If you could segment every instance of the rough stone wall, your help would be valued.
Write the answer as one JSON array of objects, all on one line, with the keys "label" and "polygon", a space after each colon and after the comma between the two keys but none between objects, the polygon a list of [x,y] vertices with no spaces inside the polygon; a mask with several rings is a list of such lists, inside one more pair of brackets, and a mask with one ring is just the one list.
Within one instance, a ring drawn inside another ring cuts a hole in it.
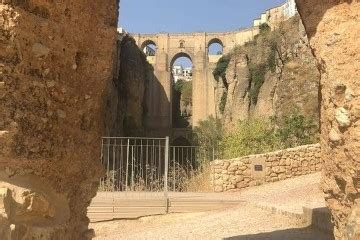
[{"label": "rough stone wall", "polygon": [[274,182],[308,174],[321,171],[322,167],[322,163],[320,157],[320,147],[319,143],[314,145],[307,145],[275,152],[257,155],[252,155],[229,160],[217,160],[211,163],[211,170],[214,190],[215,192],[236,191],[240,189],[267,183]]},{"label": "rough stone wall", "polygon": [[[264,64],[268,59],[269,53],[264,50],[267,41],[271,41],[273,36],[269,35],[265,41],[258,41],[257,46],[253,48],[250,44],[242,50],[233,54],[226,72],[227,90],[227,94],[226,107],[223,116],[226,125],[230,127],[237,124],[238,120],[245,120],[250,118],[269,117],[274,116],[281,117],[292,112],[296,106],[304,115],[309,116],[317,120],[319,117],[319,82],[320,76],[316,67],[316,61],[312,54],[307,37],[302,24],[298,17],[295,17],[281,24],[280,35],[276,35],[276,41],[278,44],[276,56],[276,71],[266,70],[265,79],[260,89],[256,104],[250,98],[250,94],[252,86],[249,77],[250,72],[249,69],[251,64]],[[220,81],[217,88],[218,100],[220,102],[222,94],[226,90],[224,86]]]},{"label": "rough stone wall", "polygon": [[321,121],[322,130],[321,137],[322,157],[325,162],[323,186],[327,203],[332,212],[335,225],[335,233],[336,239],[360,239],[360,167],[359,163],[360,149],[360,94],[359,76],[360,70],[360,43],[359,39],[360,33],[360,2],[355,0],[331,0],[325,1],[317,0],[313,1],[303,0],[297,0],[297,5],[309,37],[311,46],[318,61],[318,67],[321,73],[322,98]]},{"label": "rough stone wall", "polygon": [[30,0],[26,1],[2,0],[0,4],[0,181],[0,239],[29,239],[89,239],[91,236],[86,215],[86,209],[96,192],[101,171],[99,155],[100,150],[99,143],[104,130],[105,118],[103,113],[106,106],[104,100],[106,86],[112,79],[114,67],[113,63],[116,53],[117,1],[82,0],[72,1],[68,0],[60,1]]}]

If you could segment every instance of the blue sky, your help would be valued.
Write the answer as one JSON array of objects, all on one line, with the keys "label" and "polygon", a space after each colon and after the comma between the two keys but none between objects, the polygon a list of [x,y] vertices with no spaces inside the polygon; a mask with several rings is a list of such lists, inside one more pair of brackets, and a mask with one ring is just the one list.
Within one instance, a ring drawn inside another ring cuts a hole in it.
[{"label": "blue sky", "polygon": [[[127,32],[134,33],[182,32],[212,32],[217,32],[226,31],[249,27],[252,25],[254,19],[259,17],[261,13],[268,9],[279,5],[285,2],[285,0],[176,0],[120,0],[120,13],[119,26],[123,27]],[[180,58],[173,64],[186,67],[190,67],[192,64],[190,60],[185,58]]]},{"label": "blue sky", "polygon": [[120,0],[120,13],[119,26],[124,27],[125,30],[132,33],[146,33],[169,32],[186,32],[205,31],[209,32],[214,31],[223,31],[234,30],[243,27],[247,27],[251,26],[253,19],[257,18],[266,9],[282,4],[286,0],[176,0]]}]

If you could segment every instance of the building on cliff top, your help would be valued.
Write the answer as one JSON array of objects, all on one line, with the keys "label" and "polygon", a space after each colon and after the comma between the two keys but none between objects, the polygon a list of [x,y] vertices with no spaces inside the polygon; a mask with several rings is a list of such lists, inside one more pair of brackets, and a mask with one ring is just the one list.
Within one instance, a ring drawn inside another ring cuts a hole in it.
[{"label": "building on cliff top", "polygon": [[298,13],[296,6],[295,0],[287,0],[283,5],[269,9],[262,13],[260,17],[254,20],[253,25],[255,27],[257,27],[264,23],[268,24],[271,28],[276,28],[281,22],[285,21],[294,16]]}]

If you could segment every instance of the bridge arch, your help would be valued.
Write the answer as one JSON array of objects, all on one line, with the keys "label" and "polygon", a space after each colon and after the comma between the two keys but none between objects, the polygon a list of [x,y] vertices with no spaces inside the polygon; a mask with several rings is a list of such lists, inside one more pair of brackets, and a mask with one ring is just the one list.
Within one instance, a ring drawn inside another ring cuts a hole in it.
[{"label": "bridge arch", "polygon": [[155,41],[150,39],[143,41],[140,47],[143,52],[148,56],[155,56],[157,51],[157,45]]},{"label": "bridge arch", "polygon": [[[194,63],[193,58],[194,60],[193,54],[190,53],[186,51],[180,51],[182,52],[178,52],[173,54],[169,57],[169,64],[170,68],[172,68],[176,60],[182,57],[186,57],[186,58],[190,59],[190,61],[194,64]],[[193,69],[194,67],[194,66],[193,64]]]},{"label": "bridge arch", "polygon": [[[190,123],[192,124],[188,128],[197,126],[201,120],[203,120],[210,116],[216,116],[217,112],[217,91],[212,73],[215,68],[218,61],[224,53],[228,53],[231,49],[237,45],[243,45],[247,42],[252,40],[259,32],[258,27],[227,32],[205,32],[183,33],[168,33],[146,34],[132,34],[139,47],[139,48],[151,43],[157,46],[156,56],[147,56],[147,61],[154,66],[154,82],[152,90],[148,92],[153,98],[149,103],[153,109],[160,109],[157,111],[152,111],[154,118],[161,119],[162,130],[169,133],[175,128],[173,116],[174,102],[174,98],[172,68],[176,60],[180,57],[186,57],[191,60],[192,64],[192,97],[191,110],[185,110],[185,116],[191,116]],[[209,48],[213,43],[222,46],[215,55],[209,54]],[[166,95],[165,98],[159,98],[157,92],[164,91]]]},{"label": "bridge arch", "polygon": [[212,38],[208,43],[207,47],[208,51],[208,55],[222,55],[224,51],[224,44],[222,40],[218,38]]}]

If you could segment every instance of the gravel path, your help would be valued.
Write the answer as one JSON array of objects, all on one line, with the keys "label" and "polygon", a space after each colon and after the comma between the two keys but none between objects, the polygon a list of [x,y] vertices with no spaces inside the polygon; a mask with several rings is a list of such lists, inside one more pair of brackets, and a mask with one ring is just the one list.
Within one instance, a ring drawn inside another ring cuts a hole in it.
[{"label": "gravel path", "polygon": [[299,221],[263,210],[259,208],[244,205],[233,209],[228,209],[224,211],[190,214],[176,214],[164,216],[150,217],[132,221],[118,221],[106,223],[97,223],[91,225],[95,230],[97,235],[96,240],[106,239],[109,240],[132,239],[136,240],[145,239],[153,240],[158,239],[195,239],[199,240],[204,239],[208,240],[217,239],[226,239],[253,240],[258,239],[265,240],[331,240],[330,236],[313,229],[307,228]]},{"label": "gravel path", "polygon": [[312,174],[295,178],[260,186],[247,189],[243,191],[233,194],[233,197],[248,202],[263,206],[272,207],[282,210],[294,213],[302,214],[303,212],[302,207],[321,208],[326,206],[323,193],[320,189],[321,173]]},{"label": "gravel path", "polygon": [[[91,227],[95,229],[97,235],[96,240],[145,239],[183,239],[210,240],[214,239],[243,240],[333,240],[331,236],[305,226],[300,220],[273,213],[272,211],[246,204],[242,204],[235,208],[204,213],[176,214],[143,218],[138,220],[105,222],[92,224]],[[239,192],[230,194],[226,193],[220,195],[226,198],[240,199],[253,204],[280,209],[291,212],[298,213],[302,213],[302,206],[317,207],[324,207],[323,195],[319,189],[320,174],[310,175],[275,183],[252,188]]]}]

